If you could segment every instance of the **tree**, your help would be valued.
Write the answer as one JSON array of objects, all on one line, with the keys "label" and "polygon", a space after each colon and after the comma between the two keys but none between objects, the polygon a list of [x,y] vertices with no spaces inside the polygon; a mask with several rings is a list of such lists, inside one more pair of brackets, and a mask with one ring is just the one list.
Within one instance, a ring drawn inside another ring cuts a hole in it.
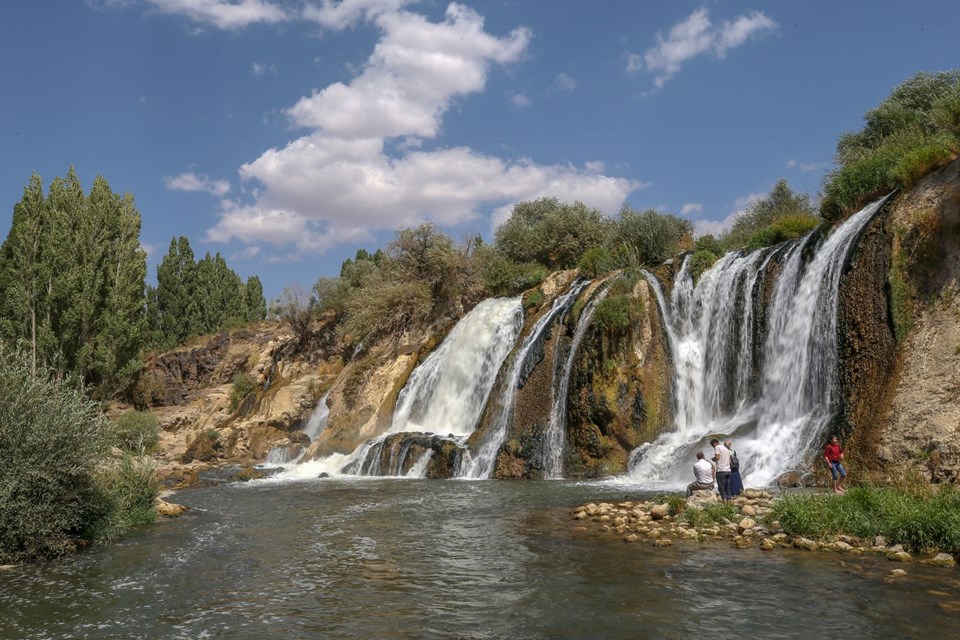
[{"label": "tree", "polygon": [[297,284],[284,289],[279,302],[279,315],[281,320],[290,328],[299,344],[304,344],[310,333],[310,328],[313,318],[313,302],[308,293]]},{"label": "tree", "polygon": [[552,269],[562,269],[573,268],[588,248],[604,244],[610,238],[611,223],[600,211],[590,208],[579,202],[571,204],[561,203],[555,198],[542,198],[537,200],[518,203],[514,208],[510,218],[496,229],[494,246],[504,255],[516,263],[535,261]]},{"label": "tree", "polygon": [[157,278],[155,316],[153,323],[163,337],[167,346],[182,343],[188,336],[198,332],[199,324],[196,301],[196,266],[189,240],[184,236],[172,239],[167,253],[157,267]]},{"label": "tree", "polygon": [[[786,179],[779,179],[768,195],[750,204],[747,209],[737,216],[731,228],[720,239],[720,243],[727,248],[754,248],[782,241],[806,232],[817,225],[820,221],[810,203],[809,194],[793,192]],[[789,232],[779,231],[780,226],[784,231],[793,230]]]},{"label": "tree", "polygon": [[259,322],[264,320],[267,314],[266,303],[263,293],[263,289],[262,284],[258,276],[254,275],[248,278],[244,287],[245,318],[247,322]]}]

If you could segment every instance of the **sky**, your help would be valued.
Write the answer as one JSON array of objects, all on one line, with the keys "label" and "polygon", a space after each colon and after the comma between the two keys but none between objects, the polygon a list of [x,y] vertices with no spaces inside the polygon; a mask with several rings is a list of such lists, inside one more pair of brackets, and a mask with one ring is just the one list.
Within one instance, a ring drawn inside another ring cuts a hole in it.
[{"label": "sky", "polygon": [[458,241],[477,232],[489,240],[515,203],[544,196],[583,202],[614,217],[623,205],[680,214],[694,222],[699,233],[718,232],[781,177],[816,200],[840,134],[861,128],[864,114],[911,74],[960,67],[960,3],[952,1],[808,0],[801,2],[741,1],[513,0],[0,0],[0,222],[5,235],[29,177],[37,172],[47,185],[74,166],[86,189],[101,174],[117,193],[133,193],[142,216],[142,239],[152,277],[173,236],[187,235],[197,257],[219,251],[241,276],[260,275],[269,299],[291,284],[309,288],[319,276],[337,275],[344,257],[387,245],[397,229],[431,221]]}]

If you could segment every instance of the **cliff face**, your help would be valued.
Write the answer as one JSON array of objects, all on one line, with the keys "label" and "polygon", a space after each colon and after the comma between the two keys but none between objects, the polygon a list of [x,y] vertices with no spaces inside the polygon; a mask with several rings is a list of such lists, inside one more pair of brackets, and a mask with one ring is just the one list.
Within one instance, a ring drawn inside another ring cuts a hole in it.
[{"label": "cliff face", "polygon": [[895,372],[890,381],[888,397],[882,412],[875,451],[876,461],[889,473],[911,468],[932,481],[958,482],[960,478],[960,163],[959,159],[931,175],[899,200],[890,215],[889,225],[893,236],[891,269],[888,275],[888,289],[892,297],[891,317],[901,339]]}]

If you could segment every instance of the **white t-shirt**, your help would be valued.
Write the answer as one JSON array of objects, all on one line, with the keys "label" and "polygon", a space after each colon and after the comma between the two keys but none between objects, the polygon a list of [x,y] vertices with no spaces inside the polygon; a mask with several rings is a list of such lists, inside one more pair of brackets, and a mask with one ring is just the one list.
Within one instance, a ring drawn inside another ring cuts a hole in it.
[{"label": "white t-shirt", "polygon": [[721,444],[716,446],[714,451],[716,460],[716,466],[717,472],[730,472],[731,454],[729,450]]},{"label": "white t-shirt", "polygon": [[713,484],[713,474],[712,472],[713,466],[709,461],[705,459],[700,459],[693,465],[696,482],[703,484]]}]

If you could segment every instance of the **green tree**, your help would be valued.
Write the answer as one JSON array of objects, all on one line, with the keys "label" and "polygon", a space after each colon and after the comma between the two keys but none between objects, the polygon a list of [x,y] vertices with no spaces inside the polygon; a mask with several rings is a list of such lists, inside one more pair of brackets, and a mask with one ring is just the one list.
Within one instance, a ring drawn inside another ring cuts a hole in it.
[{"label": "green tree", "polygon": [[199,320],[196,299],[196,265],[189,241],[185,236],[172,239],[167,253],[157,267],[157,278],[154,325],[165,342],[164,346],[170,346],[181,343],[189,336],[199,332]]},{"label": "green tree", "polygon": [[766,196],[750,204],[747,209],[738,215],[729,231],[721,236],[720,243],[728,249],[755,248],[798,237],[817,225],[820,221],[810,203],[809,195],[793,191],[785,179],[780,179]]},{"label": "green tree", "polygon": [[266,301],[264,297],[262,284],[258,276],[252,275],[247,280],[243,289],[244,297],[245,318],[247,322],[260,322],[265,320],[267,314]]},{"label": "green tree", "polygon": [[496,229],[494,246],[505,256],[516,263],[535,261],[552,269],[562,269],[573,268],[586,250],[592,247],[604,244],[610,237],[611,227],[610,222],[600,211],[590,208],[579,202],[571,204],[561,203],[555,198],[541,198],[537,200],[518,203],[513,209],[510,218]]}]

